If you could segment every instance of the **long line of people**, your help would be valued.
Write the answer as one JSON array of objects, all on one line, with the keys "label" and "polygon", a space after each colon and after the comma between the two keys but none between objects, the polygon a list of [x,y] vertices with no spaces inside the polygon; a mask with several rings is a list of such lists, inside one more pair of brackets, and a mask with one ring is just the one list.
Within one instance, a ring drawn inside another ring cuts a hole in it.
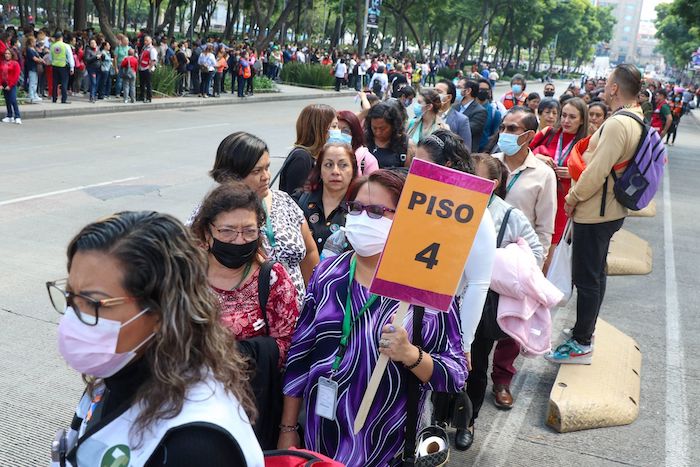
[{"label": "long line of people", "polygon": [[[349,466],[398,465],[416,453],[404,451],[416,412],[421,423],[455,427],[455,448],[467,450],[475,439],[475,422],[486,397],[488,360],[494,346],[492,400],[499,409],[510,409],[515,402],[510,388],[518,355],[543,356],[556,363],[591,363],[592,335],[605,291],[605,272],[600,258],[627,213],[599,178],[586,177],[586,171],[608,172],[632,157],[642,130],[618,109],[629,109],[642,117],[642,108],[635,104],[641,86],[639,73],[624,65],[615,69],[606,83],[604,98],[615,112],[590,137],[589,112],[608,109],[574,97],[551,109],[557,116],[544,129],[532,109],[514,103],[499,122],[493,152],[471,153],[481,134],[469,145],[443,121],[444,115],[491,103],[489,83],[461,82],[459,89],[444,82],[439,91],[421,91],[414,100],[415,117],[407,119],[406,104],[395,98],[374,104],[361,122],[354,113],[317,104],[304,108],[298,118],[296,142],[281,170],[280,190],[271,189],[270,155],[265,141],[247,132],[235,132],[220,142],[210,173],[216,185],[193,210],[187,227],[169,215],[123,212],[88,225],[73,240],[68,249],[68,279],[46,283],[53,305],[60,314],[59,348],[67,363],[89,379],[71,427],[56,444],[72,465],[99,465],[105,461],[148,465],[263,465],[263,450],[304,447]],[[412,157],[492,180],[495,187],[463,271],[457,296],[448,312],[414,308],[403,323],[392,320],[400,302],[371,294],[368,289],[387,240]],[[564,215],[574,219],[574,283],[579,290],[576,324],[565,342],[548,353],[551,331],[550,311],[563,295],[545,279],[542,268],[562,234]],[[371,372],[381,354],[391,359],[362,431],[353,435],[354,420]],[[583,151],[588,166],[572,187],[567,161],[574,149]],[[602,220],[594,217],[607,193]],[[496,321],[503,308],[511,319]],[[418,385],[420,398],[410,396]]]}]

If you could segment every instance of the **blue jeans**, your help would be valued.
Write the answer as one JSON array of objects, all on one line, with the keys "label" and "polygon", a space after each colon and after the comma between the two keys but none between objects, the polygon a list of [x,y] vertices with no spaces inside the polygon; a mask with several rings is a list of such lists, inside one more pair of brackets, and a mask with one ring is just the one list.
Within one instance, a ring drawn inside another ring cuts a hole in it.
[{"label": "blue jeans", "polygon": [[8,91],[3,88],[3,95],[6,101],[7,117],[12,118],[21,118],[20,115],[17,99],[17,84]]},{"label": "blue jeans", "polygon": [[97,87],[98,95],[101,98],[105,96],[109,96],[111,88],[111,81],[109,71],[104,71],[100,70],[98,73],[98,83]]},{"label": "blue jeans", "polygon": [[31,101],[37,100],[37,97],[38,75],[36,71],[28,71],[28,87],[29,97]]},{"label": "blue jeans", "polygon": [[97,70],[88,70],[89,84],[90,82],[89,91],[90,97],[93,101],[97,97],[98,82],[98,73],[101,73]]},{"label": "blue jeans", "polygon": [[121,91],[122,92],[123,87],[122,84],[122,79],[119,72],[116,73],[115,93],[116,94],[118,95]]}]

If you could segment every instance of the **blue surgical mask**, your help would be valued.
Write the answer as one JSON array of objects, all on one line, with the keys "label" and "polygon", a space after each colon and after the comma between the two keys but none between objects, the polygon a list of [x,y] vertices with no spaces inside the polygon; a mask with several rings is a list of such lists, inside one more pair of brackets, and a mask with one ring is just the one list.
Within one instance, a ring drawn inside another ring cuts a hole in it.
[{"label": "blue surgical mask", "polygon": [[421,118],[423,114],[423,106],[417,102],[413,104],[413,111],[416,118]]},{"label": "blue surgical mask", "polygon": [[513,93],[518,94],[520,94],[522,91],[522,86],[518,84],[514,84],[513,86],[512,84],[512,89]]},{"label": "blue surgical mask", "polygon": [[521,149],[523,145],[517,142],[519,135],[504,132],[499,134],[498,145],[502,152],[507,156],[513,156]]},{"label": "blue surgical mask", "polygon": [[459,103],[461,102],[463,98],[462,91],[459,87],[458,89],[457,87],[456,92],[455,102]]},{"label": "blue surgical mask", "polygon": [[341,138],[342,133],[340,129],[329,129],[328,134],[328,141],[335,140],[340,140]]},{"label": "blue surgical mask", "polygon": [[411,98],[410,100],[408,100],[404,101],[404,104],[405,108],[409,108],[412,105],[413,101]]},{"label": "blue surgical mask", "polygon": [[340,137],[340,141],[345,144],[351,145],[352,141],[352,135],[344,133],[341,132]]}]

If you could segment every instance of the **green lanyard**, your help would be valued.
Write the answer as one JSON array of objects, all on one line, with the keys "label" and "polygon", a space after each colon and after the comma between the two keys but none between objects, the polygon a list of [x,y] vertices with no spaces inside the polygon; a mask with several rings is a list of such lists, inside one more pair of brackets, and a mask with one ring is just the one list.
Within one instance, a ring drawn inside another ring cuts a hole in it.
[{"label": "green lanyard", "polygon": [[508,193],[511,189],[515,183],[522,173],[522,172],[523,171],[519,172],[511,178],[511,180],[508,184],[506,189],[506,193]]},{"label": "green lanyard", "polygon": [[362,307],[355,318],[352,320],[352,284],[354,279],[356,267],[356,256],[353,255],[350,265],[348,288],[346,303],[344,311],[344,316],[342,326],[342,334],[336,356],[332,368],[332,373],[335,373],[339,368],[341,362],[347,349],[348,340],[352,329],[354,325],[360,318],[372,305],[377,299],[379,295],[372,294],[367,301]]},{"label": "green lanyard", "polygon": [[273,229],[270,215],[268,213],[267,206],[265,201],[263,198],[262,203],[263,209],[266,215],[266,225],[264,231],[267,238],[272,249],[276,248],[276,241],[274,231]]}]

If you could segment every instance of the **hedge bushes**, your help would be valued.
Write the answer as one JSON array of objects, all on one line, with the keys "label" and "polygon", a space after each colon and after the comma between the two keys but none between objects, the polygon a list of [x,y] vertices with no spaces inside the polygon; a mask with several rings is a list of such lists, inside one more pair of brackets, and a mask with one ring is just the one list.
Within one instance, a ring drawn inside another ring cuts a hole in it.
[{"label": "hedge bushes", "polygon": [[331,72],[333,68],[326,66],[311,64],[292,63],[285,63],[280,74],[280,79],[284,82],[292,84],[325,88],[334,86],[335,80]]},{"label": "hedge bushes", "polygon": [[154,93],[157,93],[162,95],[171,96],[175,95],[175,87],[178,74],[176,70],[169,66],[158,66],[152,74],[152,89]]}]

